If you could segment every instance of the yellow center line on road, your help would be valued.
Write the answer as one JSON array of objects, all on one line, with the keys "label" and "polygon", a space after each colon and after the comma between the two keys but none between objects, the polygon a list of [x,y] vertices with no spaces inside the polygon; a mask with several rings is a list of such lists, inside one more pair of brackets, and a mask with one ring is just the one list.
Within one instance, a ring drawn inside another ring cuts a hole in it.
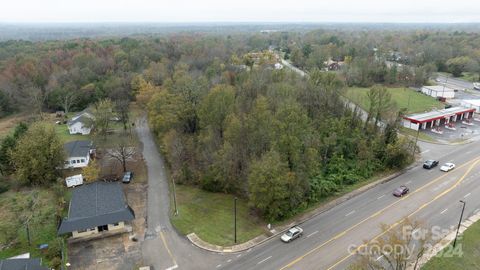
[{"label": "yellow center line on road", "polygon": [[[464,174],[464,175],[457,180],[454,185],[444,191],[438,195],[428,202],[424,204],[416,210],[411,213],[406,217],[391,225],[385,230],[381,233],[377,235],[371,240],[370,239],[369,243],[376,240],[381,237],[392,229],[394,228],[405,221],[406,219],[411,217],[429,205],[445,195],[450,192],[459,185],[475,166],[476,165],[480,162],[478,158],[476,160],[468,169]],[[354,254],[354,252],[353,252],[343,258],[327,269],[327,270],[331,270],[346,260]],[[365,247],[367,245],[365,244],[360,245],[355,251],[356,252],[361,248]]]},{"label": "yellow center line on road", "polygon": [[160,231],[160,235],[164,245],[168,253],[174,264],[175,265],[177,265],[176,261],[173,255],[168,246],[165,238],[162,231]]},{"label": "yellow center line on road", "polygon": [[[416,190],[396,201],[392,203],[368,217],[357,223],[352,226],[344,231],[336,235],[325,242],[317,246],[289,263],[281,268],[279,270],[284,270],[291,267],[300,261],[314,252],[328,244],[333,241],[343,236],[348,232],[354,229],[360,225],[373,218],[377,216],[386,210],[412,195],[417,193],[444,178],[448,175],[444,174],[438,177]],[[467,171],[454,186],[455,187],[461,182],[476,164],[480,161],[480,157],[478,157],[458,167],[457,170],[466,166],[472,164],[470,168]],[[328,268],[331,269],[345,260],[352,255],[350,255],[335,263],[332,267]],[[421,210],[429,204],[425,204],[416,210],[417,211]],[[361,247],[365,245],[363,245],[359,247],[358,246],[357,250]]]}]

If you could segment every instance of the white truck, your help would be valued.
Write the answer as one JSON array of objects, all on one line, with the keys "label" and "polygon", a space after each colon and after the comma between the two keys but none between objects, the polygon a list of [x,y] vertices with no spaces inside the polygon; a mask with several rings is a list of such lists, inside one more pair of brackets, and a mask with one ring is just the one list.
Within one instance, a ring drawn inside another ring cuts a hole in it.
[{"label": "white truck", "polygon": [[68,187],[73,187],[78,186],[83,184],[83,176],[80,174],[76,175],[74,175],[66,178],[65,180],[67,188]]},{"label": "white truck", "polygon": [[474,89],[476,90],[480,90],[480,82],[474,82],[473,85]]}]

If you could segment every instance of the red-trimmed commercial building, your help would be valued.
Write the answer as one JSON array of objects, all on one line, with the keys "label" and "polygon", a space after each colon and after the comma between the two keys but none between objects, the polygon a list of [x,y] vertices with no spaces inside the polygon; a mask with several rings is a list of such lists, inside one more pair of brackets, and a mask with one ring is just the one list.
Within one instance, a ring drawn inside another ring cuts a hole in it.
[{"label": "red-trimmed commercial building", "polygon": [[421,129],[427,129],[442,126],[455,122],[473,118],[474,113],[476,110],[475,108],[455,107],[445,109],[424,113],[405,116],[403,120],[403,125],[404,127],[416,130]]}]

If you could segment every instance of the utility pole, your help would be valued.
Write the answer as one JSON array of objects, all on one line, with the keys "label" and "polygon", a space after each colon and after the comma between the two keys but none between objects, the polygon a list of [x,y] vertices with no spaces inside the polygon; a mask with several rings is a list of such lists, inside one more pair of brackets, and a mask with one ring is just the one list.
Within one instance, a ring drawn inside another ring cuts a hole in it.
[{"label": "utility pole", "polygon": [[415,160],[415,152],[416,148],[419,135],[420,129],[422,124],[420,123],[419,122],[417,132],[414,145],[413,144],[412,155],[412,159]]},{"label": "utility pole", "polygon": [[444,97],[444,93],[446,85],[448,82],[449,77],[447,75],[446,80],[443,85],[442,96],[443,99]]},{"label": "utility pole", "polygon": [[176,199],[176,197],[175,182],[173,178],[172,177],[173,191],[174,209],[174,215],[177,216],[178,214]]},{"label": "utility pole", "polygon": [[237,243],[237,197],[234,197],[234,243]]},{"label": "utility pole", "polygon": [[27,238],[29,246],[31,246],[31,240],[29,226],[29,221],[28,219],[25,225],[26,227]]},{"label": "utility pole", "polygon": [[459,231],[459,230],[463,216],[464,211],[466,203],[465,201],[461,200],[460,201],[463,205],[460,218],[458,225],[457,230],[454,241],[453,246],[454,248],[456,245],[457,238]]}]

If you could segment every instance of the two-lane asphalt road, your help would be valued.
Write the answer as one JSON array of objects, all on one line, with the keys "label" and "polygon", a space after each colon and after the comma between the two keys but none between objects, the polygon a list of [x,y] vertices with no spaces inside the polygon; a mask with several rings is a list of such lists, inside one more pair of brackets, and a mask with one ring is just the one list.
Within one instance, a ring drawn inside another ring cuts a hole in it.
[{"label": "two-lane asphalt road", "polygon": [[[447,173],[441,172],[438,167],[428,171],[419,166],[410,170],[404,174],[389,182],[379,185],[364,193],[317,216],[301,225],[304,230],[304,235],[290,244],[284,244],[278,239],[274,239],[254,248],[248,252],[240,254],[238,258],[232,256],[230,262],[225,262],[218,268],[229,269],[345,269],[355,258],[348,252],[352,245],[360,246],[364,240],[371,240],[382,232],[380,224],[394,224],[406,217],[423,221],[429,226],[437,225],[445,229],[458,222],[460,205],[459,200],[464,198],[467,202],[465,218],[472,214],[475,210],[480,209],[480,200],[474,200],[480,196],[480,163],[480,142],[461,146],[439,146],[446,151],[442,153],[435,151],[436,147],[431,146],[431,150],[423,154],[429,158],[435,158],[440,160],[440,165],[446,162],[453,162],[457,164],[457,169]],[[408,195],[400,199],[392,196],[392,191],[401,184],[407,185],[412,192]],[[423,144],[423,149],[428,148],[428,144]]]}]

